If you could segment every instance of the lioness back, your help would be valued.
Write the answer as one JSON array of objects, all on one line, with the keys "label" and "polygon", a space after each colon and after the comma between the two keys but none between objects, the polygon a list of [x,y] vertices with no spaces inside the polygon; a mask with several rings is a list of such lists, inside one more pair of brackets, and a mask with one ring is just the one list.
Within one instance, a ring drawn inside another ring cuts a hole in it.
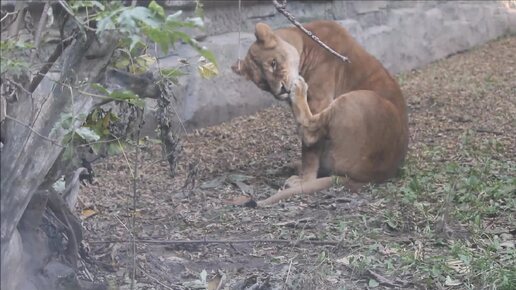
[{"label": "lioness back", "polygon": [[[308,101],[313,113],[317,113],[329,105],[330,101],[346,93],[359,90],[369,90],[373,91],[393,104],[396,108],[402,120],[402,131],[401,137],[405,152],[408,144],[408,122],[406,104],[399,86],[397,82],[377,59],[369,53],[349,34],[345,28],[335,21],[320,20],[303,25],[323,42],[334,50],[350,59],[350,63],[344,62],[333,55],[295,27],[284,28],[276,30],[277,35],[289,42],[291,41],[302,47],[300,55],[299,74],[303,76],[309,87],[308,92]],[[313,109],[310,103],[316,103],[321,99],[324,107]]]}]

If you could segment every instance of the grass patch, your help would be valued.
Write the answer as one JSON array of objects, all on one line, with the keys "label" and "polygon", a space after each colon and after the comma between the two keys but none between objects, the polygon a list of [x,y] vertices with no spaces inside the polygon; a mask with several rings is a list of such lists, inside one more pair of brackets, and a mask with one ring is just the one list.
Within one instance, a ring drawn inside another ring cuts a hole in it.
[{"label": "grass patch", "polygon": [[[393,275],[401,275],[410,274],[419,285],[426,287],[454,287],[462,289],[516,289],[516,254],[514,242],[516,199],[516,179],[514,175],[515,161],[503,157],[503,148],[493,139],[482,139],[470,130],[462,135],[458,144],[461,150],[451,150],[438,146],[423,146],[418,155],[410,155],[403,170],[402,177],[397,182],[376,187],[371,190],[375,198],[382,198],[386,205],[379,216],[388,231],[400,234],[404,232],[409,233],[411,237],[408,243],[399,243],[394,258],[362,260],[354,266],[360,269],[375,267]],[[366,255],[372,255],[371,251],[363,250]]]}]

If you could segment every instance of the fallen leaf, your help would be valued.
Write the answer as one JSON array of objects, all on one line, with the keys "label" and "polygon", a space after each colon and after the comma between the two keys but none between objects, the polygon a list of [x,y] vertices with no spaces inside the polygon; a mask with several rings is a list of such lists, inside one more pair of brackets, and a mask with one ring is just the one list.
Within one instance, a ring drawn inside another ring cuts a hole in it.
[{"label": "fallen leaf", "polygon": [[370,288],[374,288],[379,286],[380,285],[379,282],[374,279],[370,279],[368,283],[368,285]]},{"label": "fallen leaf", "polygon": [[222,289],[226,279],[226,275],[223,272],[219,270],[215,276],[207,283],[207,290],[217,290]]},{"label": "fallen leaf", "polygon": [[342,264],[348,266],[350,265],[350,262],[348,257],[344,257],[339,259],[338,260],[337,258],[336,263]]},{"label": "fallen leaf", "polygon": [[445,285],[448,286],[457,286],[462,284],[463,283],[457,280],[452,279],[450,276],[447,276],[445,281]]},{"label": "fallen leaf", "polygon": [[240,196],[239,196],[232,199],[228,199],[224,200],[224,203],[234,205],[240,206],[244,205],[252,200],[253,199],[249,196],[244,195]]},{"label": "fallen leaf", "polygon": [[86,209],[85,209],[81,211],[81,215],[80,216],[82,220],[84,220],[89,218],[97,214],[97,212],[95,210],[88,208]]}]

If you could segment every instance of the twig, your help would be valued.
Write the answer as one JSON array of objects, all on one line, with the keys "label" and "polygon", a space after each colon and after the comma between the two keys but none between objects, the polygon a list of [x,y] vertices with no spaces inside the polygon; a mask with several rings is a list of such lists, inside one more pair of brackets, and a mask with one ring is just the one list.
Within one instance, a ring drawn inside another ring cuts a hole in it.
[{"label": "twig", "polygon": [[315,35],[310,31],[303,27],[302,24],[295,20],[295,18],[291,13],[286,10],[286,4],[287,4],[286,0],[284,0],[281,4],[276,0],[272,0],[274,6],[275,6],[276,10],[282,14],[292,23],[307,35],[321,46],[340,59],[345,62],[351,63],[351,61],[346,57],[340,54],[328,46],[324,43]]},{"label": "twig", "polygon": [[130,289],[133,290],[135,286],[136,272],[136,236],[137,236],[135,231],[136,227],[136,220],[137,208],[136,210],[137,202],[137,190],[139,158],[140,149],[139,145],[140,133],[140,129],[142,118],[140,118],[140,124],[138,124],[138,128],[136,132],[135,140],[136,146],[136,153],[134,157],[134,164],[133,187],[133,212],[131,222],[132,220],[132,226],[131,224],[133,234],[132,237],[132,274],[131,285]]},{"label": "twig", "polygon": [[367,272],[370,276],[374,278],[377,282],[386,286],[393,287],[400,287],[404,286],[399,284],[401,283],[397,283],[373,271],[368,269]]},{"label": "twig", "polygon": [[65,146],[62,145],[57,142],[59,141],[54,140],[43,135],[36,131],[35,129],[28,125],[6,114],[5,117],[5,118],[13,121],[27,128],[35,134],[45,140],[50,142],[54,145],[64,148]]},{"label": "twig", "polygon": [[[265,243],[288,244],[292,244],[323,245],[339,245],[340,241],[314,240],[297,240],[297,241],[281,239],[253,239],[231,240],[166,240],[140,239],[142,240],[135,240],[136,243],[143,244],[171,245],[190,244],[234,244],[257,243]],[[108,243],[125,243],[132,242],[132,240],[115,239],[111,240],[89,241],[89,243],[99,244]],[[352,245],[349,247],[354,247],[357,245]]]},{"label": "twig", "polygon": [[475,131],[481,133],[491,133],[495,135],[503,135],[503,132],[492,130],[484,128],[476,128]]},{"label": "twig", "polygon": [[117,220],[128,232],[131,237],[133,237],[133,233],[130,230],[122,221],[118,216],[119,215],[114,215],[114,216]]},{"label": "twig", "polygon": [[291,259],[289,265],[288,270],[286,276],[286,278],[284,284],[287,285],[290,275],[292,265],[293,261],[293,259]]},{"label": "twig", "polygon": [[4,18],[3,16],[0,20],[0,22],[2,22],[7,18],[12,15],[14,15],[18,14],[19,10],[18,11],[8,12],[5,13]]},{"label": "twig", "polygon": [[156,282],[165,288],[170,290],[174,290],[174,289],[160,281],[156,278],[152,276],[144,270],[143,269],[142,267],[139,267],[141,272],[145,275],[152,280]]}]

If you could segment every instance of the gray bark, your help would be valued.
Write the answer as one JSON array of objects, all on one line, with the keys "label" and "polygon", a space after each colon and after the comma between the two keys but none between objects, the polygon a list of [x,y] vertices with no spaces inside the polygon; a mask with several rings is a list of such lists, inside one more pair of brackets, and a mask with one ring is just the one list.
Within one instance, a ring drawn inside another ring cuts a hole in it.
[{"label": "gray bark", "polygon": [[[82,34],[78,33],[70,44],[63,52],[57,51],[59,57],[52,67],[52,73],[46,73],[31,95],[27,90],[18,89],[14,98],[2,96],[6,115],[1,125],[1,138],[3,145],[1,149],[0,186],[1,191],[0,200],[1,230],[0,234],[1,250],[1,289],[50,289],[57,286],[48,281],[41,283],[35,272],[45,269],[49,273],[67,272],[66,269],[52,262],[44,265],[43,260],[49,257],[48,249],[45,250],[46,237],[41,237],[35,230],[39,225],[45,207],[38,209],[37,201],[24,216],[26,209],[38,190],[44,190],[52,181],[45,178],[64,149],[60,144],[67,131],[58,128],[61,116],[67,112],[77,115],[89,113],[102,100],[79,94],[79,89],[87,91],[86,83],[99,82],[116,46],[117,40],[114,36],[107,34],[97,41],[94,33]],[[21,78],[18,82],[27,88],[30,80]],[[39,195],[38,200],[44,204],[46,200]],[[78,118],[73,126],[78,126],[81,122]],[[42,61],[46,62],[49,55]]]}]

